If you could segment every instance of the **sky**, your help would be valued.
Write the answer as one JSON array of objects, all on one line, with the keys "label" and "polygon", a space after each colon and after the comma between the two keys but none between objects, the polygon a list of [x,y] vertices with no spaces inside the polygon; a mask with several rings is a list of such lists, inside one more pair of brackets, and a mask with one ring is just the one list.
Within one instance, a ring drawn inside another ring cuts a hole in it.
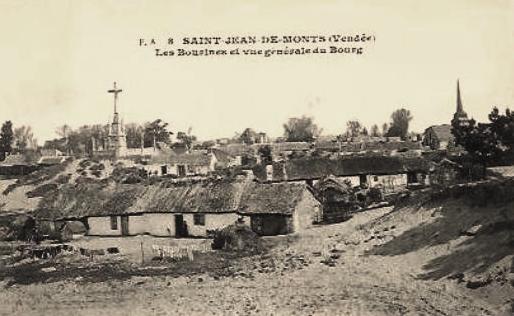
[{"label": "sky", "polygon": [[[306,1],[301,0],[227,1],[155,1],[0,0],[0,121],[11,120],[15,126],[30,125],[40,142],[56,137],[55,128],[66,123],[73,127],[89,124],[107,123],[112,118],[112,96],[107,93],[115,80],[123,91],[119,97],[119,111],[126,122],[145,122],[160,118],[169,123],[172,131],[192,129],[192,133],[203,139],[231,137],[248,126],[276,137],[283,134],[283,125],[289,117],[312,116],[326,134],[339,134],[345,130],[346,121],[357,119],[366,126],[388,122],[394,110],[403,107],[412,112],[411,130],[421,132],[430,125],[449,123],[455,110],[456,82],[459,78],[465,112],[483,122],[494,105],[501,109],[514,106],[514,0],[434,0],[430,1],[384,0]],[[215,57],[168,58],[154,56],[151,48],[139,46],[139,39],[161,39],[189,36],[358,34],[374,34],[376,41],[367,45],[364,55],[321,55],[219,58]]]}]

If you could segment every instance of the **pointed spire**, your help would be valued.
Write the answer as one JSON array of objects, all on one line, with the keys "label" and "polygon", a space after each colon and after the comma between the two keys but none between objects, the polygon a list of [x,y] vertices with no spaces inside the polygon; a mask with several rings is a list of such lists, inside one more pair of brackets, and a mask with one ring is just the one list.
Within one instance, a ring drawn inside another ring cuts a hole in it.
[{"label": "pointed spire", "polygon": [[453,125],[456,121],[460,125],[467,125],[469,121],[467,115],[467,113],[463,110],[463,106],[461,98],[460,87],[460,83],[458,79],[457,81],[457,98],[456,111],[453,117],[452,123]]},{"label": "pointed spire", "polygon": [[457,104],[456,113],[464,113],[463,107],[462,103],[461,98],[460,88],[459,79],[457,79]]}]

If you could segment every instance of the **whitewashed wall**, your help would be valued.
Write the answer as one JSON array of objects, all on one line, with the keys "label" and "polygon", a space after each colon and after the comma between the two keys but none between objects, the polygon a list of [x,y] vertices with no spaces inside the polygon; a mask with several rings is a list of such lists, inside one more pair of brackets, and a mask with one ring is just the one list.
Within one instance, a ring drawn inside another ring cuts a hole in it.
[{"label": "whitewashed wall", "polygon": [[167,166],[167,174],[170,175],[178,175],[178,171],[176,166],[175,165],[163,164],[154,164],[150,165],[146,165],[142,167],[150,174],[153,175],[163,176],[161,167],[165,165]]},{"label": "whitewashed wall", "polygon": [[220,229],[224,227],[235,223],[238,217],[238,215],[234,213],[222,213],[218,214],[205,214],[205,226],[198,225],[194,225],[194,219],[193,214],[184,214],[184,221],[187,222],[189,234],[192,236],[204,237],[207,236],[207,230]]},{"label": "whitewashed wall", "polygon": [[88,235],[111,236],[117,236],[121,235],[121,223],[120,216],[116,216],[117,222],[117,229],[112,231],[111,227],[111,223],[110,216],[106,216],[102,217],[91,217],[87,218],[87,222],[89,227]]},{"label": "whitewashed wall", "polygon": [[358,176],[340,176],[342,177],[337,177],[337,179],[342,181],[346,180],[350,180],[352,187],[359,186],[360,184],[360,177]]},{"label": "whitewashed wall", "polygon": [[[175,225],[175,213],[147,213],[139,215],[130,215],[128,219],[129,235],[149,234],[155,236],[176,236]],[[198,237],[206,237],[208,230],[220,229],[235,222],[239,216],[235,213],[205,214],[205,225],[194,225],[194,215],[191,213],[183,213],[183,219],[187,224],[189,236]],[[109,236],[121,236],[121,220],[117,215],[118,225],[118,230],[111,230],[110,219],[109,215],[104,217],[92,217],[88,218],[89,231],[88,232],[89,235]]]},{"label": "whitewashed wall", "polygon": [[312,194],[308,190],[304,190],[301,200],[297,204],[293,214],[293,232],[298,232],[306,228],[313,226],[314,223],[318,221],[321,215],[320,210],[320,202],[316,200]]},{"label": "whitewashed wall", "polygon": [[390,175],[368,176],[368,182],[371,188],[379,184],[380,184],[384,187],[386,191],[397,191],[403,189],[407,186],[407,174],[400,174],[396,175]]}]

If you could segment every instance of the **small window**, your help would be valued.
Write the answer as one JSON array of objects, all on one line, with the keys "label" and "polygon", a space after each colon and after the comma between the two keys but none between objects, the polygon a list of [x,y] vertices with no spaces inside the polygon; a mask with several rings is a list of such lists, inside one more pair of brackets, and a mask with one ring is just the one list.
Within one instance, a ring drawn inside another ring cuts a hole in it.
[{"label": "small window", "polygon": [[110,218],[111,230],[116,230],[118,229],[118,225],[117,216],[111,216]]},{"label": "small window", "polygon": [[374,176],[374,181],[376,182],[380,181],[379,180],[378,176]]},{"label": "small window", "polygon": [[205,226],[205,214],[194,214],[193,218],[194,220],[194,225],[203,226]]}]

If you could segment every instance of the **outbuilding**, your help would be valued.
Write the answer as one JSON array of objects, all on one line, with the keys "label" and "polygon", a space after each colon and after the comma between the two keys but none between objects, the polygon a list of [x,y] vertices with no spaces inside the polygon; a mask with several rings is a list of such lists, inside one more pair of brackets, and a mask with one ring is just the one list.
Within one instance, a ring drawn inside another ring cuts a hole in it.
[{"label": "outbuilding", "polygon": [[239,208],[239,214],[250,218],[250,225],[253,231],[260,235],[280,235],[298,232],[310,227],[321,221],[321,205],[307,185],[303,183],[281,182],[283,183],[270,183],[264,184],[254,183],[245,190],[241,198],[241,202]]}]

